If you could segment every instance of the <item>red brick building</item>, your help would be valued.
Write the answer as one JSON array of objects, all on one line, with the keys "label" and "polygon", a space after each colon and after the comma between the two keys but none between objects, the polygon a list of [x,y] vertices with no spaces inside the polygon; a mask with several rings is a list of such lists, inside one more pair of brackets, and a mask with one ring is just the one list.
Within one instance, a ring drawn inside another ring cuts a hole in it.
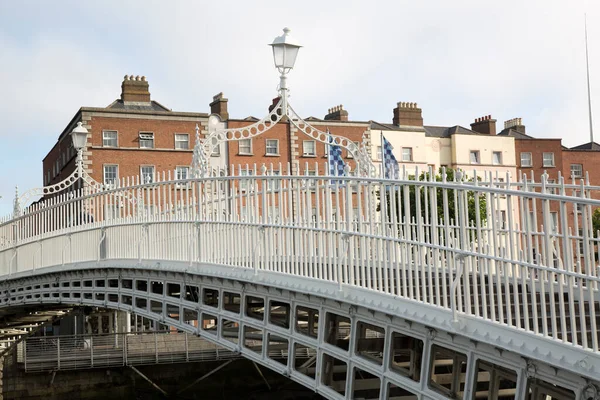
[{"label": "red brick building", "polygon": [[57,142],[43,160],[43,181],[46,186],[59,182],[71,174],[75,168],[76,153],[69,134],[80,120],[89,132],[86,146],[83,156],[85,169],[95,181],[110,185],[123,178],[141,176],[144,181],[156,180],[157,174],[169,171],[174,175],[187,176],[192,159],[196,123],[204,134],[208,113],[176,112],[151,99],[148,83],[144,77],[126,76],[122,84],[121,97],[105,108],[81,107],[59,136]]}]

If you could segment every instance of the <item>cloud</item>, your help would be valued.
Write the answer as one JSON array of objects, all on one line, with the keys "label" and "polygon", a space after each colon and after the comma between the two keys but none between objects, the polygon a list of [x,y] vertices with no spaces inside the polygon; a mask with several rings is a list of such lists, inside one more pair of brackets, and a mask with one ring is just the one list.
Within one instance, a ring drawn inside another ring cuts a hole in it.
[{"label": "cloud", "polygon": [[10,208],[5,199],[11,196],[14,183],[26,188],[41,184],[41,160],[80,106],[105,106],[118,97],[123,74],[147,75],[153,98],[178,111],[207,111],[212,96],[222,90],[229,99],[230,114],[235,117],[263,116],[275,93],[278,80],[268,45],[285,25],[304,46],[289,80],[294,108],[303,115],[322,117],[330,106],[343,103],[353,119],[389,122],[397,101],[417,101],[422,108],[426,124],[467,126],[475,117],[490,114],[500,121],[522,116],[530,134],[541,137],[564,137],[564,144],[572,146],[589,140],[588,128],[583,31],[583,12],[588,14],[594,114],[600,119],[600,76],[596,72],[600,63],[600,27],[591,22],[600,19],[600,3],[589,0],[570,2],[547,0],[485,2],[473,0],[437,1],[304,1],[300,4],[270,1],[173,2],[153,1],[127,1],[80,2],[68,1],[38,4],[34,8],[0,5],[0,160],[0,196],[0,213]]}]

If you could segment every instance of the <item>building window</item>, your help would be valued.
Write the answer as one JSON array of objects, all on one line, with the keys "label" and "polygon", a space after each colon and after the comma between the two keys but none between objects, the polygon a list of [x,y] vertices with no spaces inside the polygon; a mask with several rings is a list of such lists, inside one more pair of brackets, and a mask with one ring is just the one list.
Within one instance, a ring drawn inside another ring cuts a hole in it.
[{"label": "building window", "polygon": [[175,170],[175,176],[176,180],[183,180],[188,179],[190,167],[186,166],[177,166]]},{"label": "building window", "polygon": [[279,153],[278,140],[274,139],[267,139],[266,142],[266,155],[272,156],[276,156],[280,154]]},{"label": "building window", "polygon": [[557,234],[558,232],[558,212],[552,212],[550,213],[551,233]]},{"label": "building window", "polygon": [[253,176],[253,170],[249,169],[244,169],[240,171],[240,175],[239,186],[241,192],[243,192],[247,191],[249,186],[248,185],[249,179],[243,178],[246,177]]},{"label": "building window", "polygon": [[189,149],[189,134],[175,134],[175,149]]},{"label": "building window", "polygon": [[[280,188],[280,183],[281,183],[280,179],[274,179],[272,180],[268,180],[267,183],[267,190],[273,191],[274,190],[279,190]],[[274,176],[279,176],[281,175],[279,170],[275,170],[271,172],[273,173],[269,173],[269,175]]]},{"label": "building window", "polygon": [[221,154],[221,145],[219,144],[217,144],[212,150],[211,156],[214,157],[219,157]]},{"label": "building window", "polygon": [[103,131],[103,147],[118,147],[118,143],[117,139],[118,135],[117,136],[117,131]]},{"label": "building window", "polygon": [[530,152],[522,152],[520,153],[521,163],[521,167],[532,167],[532,153]]},{"label": "building window", "polygon": [[470,163],[473,164],[480,164],[480,152],[476,150],[471,150],[470,153]]},{"label": "building window", "polygon": [[556,185],[556,180],[554,179],[548,179],[547,182],[547,192],[551,194],[558,194],[558,190],[560,190],[556,187],[552,186],[549,185]]},{"label": "building window", "polygon": [[571,177],[578,178],[584,177],[583,176],[583,169],[582,164],[571,164],[570,167]]},{"label": "building window", "polygon": [[303,156],[307,156],[312,157],[316,156],[316,145],[314,140],[304,140],[303,143]]},{"label": "building window", "polygon": [[377,160],[382,160],[382,146],[377,146],[377,156],[376,154]]},{"label": "building window", "polygon": [[146,148],[150,149],[154,148],[154,134],[150,132],[145,132],[143,133],[139,133],[139,140],[140,148]]},{"label": "building window", "polygon": [[498,151],[494,151],[492,155],[493,156],[492,163],[494,165],[501,165],[502,163],[502,152]]},{"label": "building window", "polygon": [[554,153],[552,152],[544,152],[543,155],[543,167],[553,167],[555,166],[554,159]]},{"label": "building window", "polygon": [[140,172],[141,182],[144,184],[149,183],[153,183],[155,179],[154,178],[154,166],[141,166],[140,168]]},{"label": "building window", "polygon": [[103,170],[104,180],[104,184],[109,187],[116,187],[118,179],[118,165],[104,165]]},{"label": "building window", "polygon": [[412,149],[411,147],[403,147],[402,150],[402,161],[404,162],[411,161],[413,160]]},{"label": "building window", "polygon": [[498,229],[505,230],[507,227],[507,221],[506,210],[500,210],[496,211],[497,215],[496,216],[496,220]]},{"label": "building window", "polygon": [[239,148],[238,153],[241,155],[252,155],[252,143],[251,139],[243,139],[239,141]]}]

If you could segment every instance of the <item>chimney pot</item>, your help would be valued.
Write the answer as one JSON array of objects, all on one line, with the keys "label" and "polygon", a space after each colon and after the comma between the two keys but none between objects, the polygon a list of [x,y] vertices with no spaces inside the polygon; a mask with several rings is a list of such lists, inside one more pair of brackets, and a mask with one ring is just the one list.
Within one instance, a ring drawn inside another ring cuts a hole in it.
[{"label": "chimney pot", "polygon": [[149,89],[149,85],[144,76],[125,75],[122,84],[121,100],[124,102],[148,103],[152,101],[151,100]]},{"label": "chimney pot", "polygon": [[348,112],[344,109],[342,104],[331,107],[331,108],[328,109],[328,113],[324,118],[325,120],[338,121],[348,121]]},{"label": "chimney pot", "polygon": [[228,108],[228,99],[224,98],[223,91],[213,96],[213,100],[210,104],[211,113],[219,115],[223,121],[227,120],[229,119]]},{"label": "chimney pot", "polygon": [[496,120],[492,119],[491,115],[486,115],[481,117],[475,118],[474,122],[470,124],[472,130],[479,133],[492,135],[496,135]]},{"label": "chimney pot", "polygon": [[422,110],[418,106],[417,102],[398,102],[396,107],[393,111],[393,124],[399,126],[401,125],[406,126],[411,126],[422,127],[423,125]]}]

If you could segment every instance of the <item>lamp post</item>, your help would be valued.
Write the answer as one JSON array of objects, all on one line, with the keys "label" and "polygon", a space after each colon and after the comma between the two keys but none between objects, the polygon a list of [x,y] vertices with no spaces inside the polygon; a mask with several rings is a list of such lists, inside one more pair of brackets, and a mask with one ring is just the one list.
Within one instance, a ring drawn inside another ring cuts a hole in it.
[{"label": "lamp post", "polygon": [[248,139],[258,136],[277,124],[284,116],[298,130],[316,141],[346,149],[356,161],[359,173],[363,176],[374,176],[378,173],[367,150],[365,140],[360,146],[347,138],[321,131],[304,120],[293,110],[288,101],[288,94],[287,75],[294,67],[299,50],[301,46],[290,37],[290,28],[283,28],[283,35],[276,37],[270,45],[272,47],[274,63],[280,74],[280,83],[278,89],[280,100],[267,116],[255,123],[241,128],[232,128],[226,129],[222,128],[220,116],[211,115],[208,120],[208,133],[204,140],[200,138],[199,129],[196,125],[196,141],[194,149],[191,174],[193,178],[202,178],[208,173],[210,157],[214,150],[220,143]]},{"label": "lamp post", "polygon": [[76,165],[76,170],[81,178],[83,174],[83,159],[82,154],[84,149],[86,145],[88,130],[82,126],[82,122],[78,122],[76,127],[72,131],[70,135],[72,139],[73,145],[77,152]]},{"label": "lamp post", "polygon": [[73,145],[77,152],[76,161],[76,168],[71,174],[60,182],[55,184],[29,190],[22,195],[19,195],[17,186],[15,193],[15,198],[13,204],[13,213],[15,217],[20,215],[21,211],[21,205],[27,202],[30,197],[40,195],[46,195],[58,193],[63,191],[74,185],[80,178],[91,184],[97,183],[86,173],[83,167],[83,151],[86,146],[88,131],[82,124],[82,122],[78,122],[76,127],[72,130],[70,134]]},{"label": "lamp post", "polygon": [[287,75],[293,68],[300,48],[302,47],[293,40],[290,35],[290,28],[283,28],[284,34],[275,38],[273,42],[269,45],[272,47],[274,63],[280,74],[280,82],[279,89],[281,93],[283,102],[282,105],[283,110],[287,110]]}]

